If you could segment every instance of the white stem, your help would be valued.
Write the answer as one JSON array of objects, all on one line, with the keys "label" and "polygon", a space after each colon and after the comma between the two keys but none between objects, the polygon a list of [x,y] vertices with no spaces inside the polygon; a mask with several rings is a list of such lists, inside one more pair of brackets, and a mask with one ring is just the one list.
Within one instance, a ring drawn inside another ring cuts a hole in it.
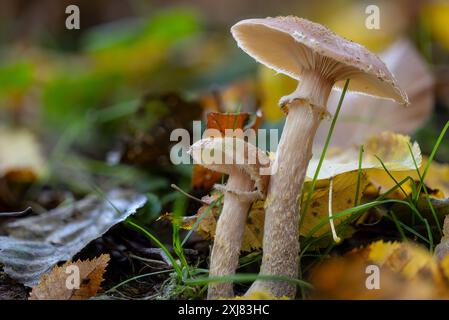
[{"label": "white stem", "polygon": [[342,241],[341,240],[337,235],[335,227],[334,222],[332,207],[332,197],[333,183],[333,179],[331,176],[330,180],[329,189],[328,208],[329,221],[331,229],[333,239],[336,243],[340,243]]},{"label": "white stem", "polygon": [[[238,194],[225,191],[223,208],[217,223],[215,238],[211,255],[209,273],[210,277],[230,276],[235,274],[235,271],[238,266],[240,253],[243,237],[244,227],[246,222],[247,214],[252,202],[245,199],[239,199]],[[253,188],[253,183],[250,177],[245,173],[236,170],[228,177],[227,188],[231,190],[246,192],[250,192]],[[208,299],[228,298],[234,296],[233,286],[233,282],[216,282],[209,284],[208,291]]]}]

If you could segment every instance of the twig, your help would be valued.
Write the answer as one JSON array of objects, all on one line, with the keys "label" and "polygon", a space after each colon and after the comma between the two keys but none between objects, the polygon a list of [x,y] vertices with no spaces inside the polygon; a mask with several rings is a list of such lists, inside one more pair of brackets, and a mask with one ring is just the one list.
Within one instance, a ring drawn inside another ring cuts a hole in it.
[{"label": "twig", "polygon": [[204,205],[210,205],[210,203],[208,203],[200,199],[189,194],[176,185],[175,184],[171,184],[171,187],[182,194],[191,199],[201,203]]}]

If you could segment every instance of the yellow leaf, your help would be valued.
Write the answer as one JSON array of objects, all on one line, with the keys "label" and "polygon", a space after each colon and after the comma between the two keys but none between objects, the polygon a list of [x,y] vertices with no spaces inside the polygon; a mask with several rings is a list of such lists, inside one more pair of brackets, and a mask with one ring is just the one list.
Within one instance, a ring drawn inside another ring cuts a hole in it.
[{"label": "yellow leaf", "polygon": [[368,257],[369,261],[373,262],[381,266],[386,266],[393,271],[399,273],[404,277],[408,279],[412,279],[418,276],[430,276],[436,285],[446,285],[443,281],[442,275],[436,260],[427,250],[420,246],[408,242],[400,243],[396,242],[390,243],[381,241],[377,241],[368,246],[367,251],[369,252]]},{"label": "yellow leaf", "polygon": [[25,129],[11,129],[4,127],[0,127],[0,177],[4,177],[25,182],[31,182],[42,176],[45,172],[45,163],[40,151],[40,147],[32,133]]},{"label": "yellow leaf", "polygon": [[[408,171],[415,168],[413,160],[408,147],[410,145],[412,151],[418,167],[421,165],[422,158],[420,149],[417,143],[411,143],[409,136],[398,134],[391,132],[385,132],[369,138],[363,143],[364,147],[364,152],[361,167],[363,170],[372,169],[379,169],[383,171],[381,162],[376,157],[380,158],[389,171]],[[334,149],[330,151],[331,155],[324,160],[317,179],[326,179],[342,173],[358,170],[359,162],[359,147],[352,147],[344,150]],[[306,180],[312,180],[318,166],[319,158],[314,156],[309,163],[306,175]]]},{"label": "yellow leaf", "polygon": [[[315,188],[300,231],[300,234],[306,236],[318,225],[327,219],[329,215],[329,180],[321,180],[318,188]],[[354,206],[355,196],[357,188],[357,183],[358,171],[351,171],[349,172],[340,174],[333,177],[332,206],[332,213],[335,214],[349,208]],[[329,231],[330,227],[329,223],[324,223],[320,228],[313,232],[312,236],[317,237]],[[360,188],[359,197],[356,201],[360,202],[362,192],[368,183],[365,174],[362,174],[360,178]],[[350,217],[350,215],[345,216],[333,219],[335,226],[337,226],[346,219]],[[307,191],[309,183],[306,183],[303,190]],[[306,194],[304,198],[308,197],[306,192]]]},{"label": "yellow leaf", "polygon": [[[100,288],[104,273],[110,258],[108,254],[103,254],[98,257],[91,260],[73,262],[69,261],[61,266],[55,266],[50,273],[43,275],[40,280],[38,285],[33,288],[30,295],[30,300],[84,300],[96,295]],[[79,273],[79,279],[75,278]],[[78,288],[75,287],[79,284]],[[73,279],[68,277],[74,277]]]},{"label": "yellow leaf", "polygon": [[[429,190],[430,196],[437,198],[444,198],[449,196],[449,164],[441,164],[433,161],[430,165],[424,180],[425,185],[433,190]],[[368,178],[375,188],[368,190],[367,194],[382,194],[396,185],[393,179],[383,170],[369,170]],[[391,174],[398,182],[410,176],[415,183],[420,181],[419,177],[416,170],[410,170],[406,171],[392,171]],[[408,181],[401,186],[408,196],[412,191],[412,181]],[[401,190],[397,190],[388,197],[392,198],[404,198],[404,195]],[[428,162],[427,157],[423,157],[422,164],[419,169],[421,176]]]},{"label": "yellow leaf", "polygon": [[401,243],[397,242],[387,242],[379,241],[371,244],[370,246],[369,259],[375,261],[380,264],[383,264],[392,254],[395,250],[397,250]]},{"label": "yellow leaf", "polygon": [[[329,179],[333,179],[332,214],[337,213],[354,206],[354,199],[357,189],[357,184],[359,161],[359,148],[354,147],[343,150],[334,149],[330,151],[330,156],[324,160],[320,169],[316,186],[301,229],[299,234],[306,235],[329,215]],[[421,153],[418,143],[410,143],[410,137],[390,132],[384,132],[379,135],[370,138],[365,141],[363,159],[360,166],[362,171],[360,182],[359,196],[358,203],[360,203],[361,196],[366,187],[371,180],[371,172],[383,172],[382,165],[376,156],[382,160],[386,168],[391,172],[409,170],[415,167],[409,147],[410,147],[418,167],[421,163]],[[314,176],[318,166],[319,157],[311,158],[306,175],[305,193],[308,189],[308,185]],[[319,236],[329,231],[331,225],[325,224],[312,235]],[[333,220],[335,226],[351,216],[347,215]]]}]

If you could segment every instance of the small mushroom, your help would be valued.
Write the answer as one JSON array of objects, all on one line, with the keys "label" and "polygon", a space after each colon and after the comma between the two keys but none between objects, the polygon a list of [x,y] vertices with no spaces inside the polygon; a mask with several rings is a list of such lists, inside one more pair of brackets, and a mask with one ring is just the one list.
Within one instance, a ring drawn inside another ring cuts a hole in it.
[{"label": "small mushroom", "polygon": [[[240,48],[256,60],[270,68],[298,80],[297,89],[292,93],[280,99],[280,105],[287,115],[286,120],[273,167],[277,168],[270,180],[265,208],[265,219],[262,262],[260,274],[265,275],[284,276],[296,278],[298,273],[299,240],[298,229],[299,209],[298,204],[307,167],[312,154],[312,144],[317,129],[323,117],[327,112],[326,107],[329,94],[334,86],[341,87],[345,80],[350,79],[349,90],[394,100],[402,104],[408,104],[408,97],[398,86],[394,77],[379,58],[362,46],[339,36],[319,24],[300,18],[290,16],[286,17],[244,20],[237,23],[230,29]],[[255,291],[266,291],[276,296],[287,296],[293,298],[296,292],[296,285],[286,281],[258,281],[253,284],[248,293]]]},{"label": "small mushroom", "polygon": [[[243,233],[248,211],[252,202],[257,199],[261,199],[265,196],[269,178],[270,159],[263,151],[241,139],[228,137],[220,138],[210,138],[200,140],[191,146],[190,152],[195,162],[211,170],[229,175],[226,186],[216,184],[215,188],[221,190],[224,194],[223,208],[217,223],[215,237],[211,255],[209,276],[213,277],[233,275],[238,266],[240,253],[243,237]],[[208,293],[208,299],[226,298],[234,295],[232,282],[218,282],[209,284]]]}]

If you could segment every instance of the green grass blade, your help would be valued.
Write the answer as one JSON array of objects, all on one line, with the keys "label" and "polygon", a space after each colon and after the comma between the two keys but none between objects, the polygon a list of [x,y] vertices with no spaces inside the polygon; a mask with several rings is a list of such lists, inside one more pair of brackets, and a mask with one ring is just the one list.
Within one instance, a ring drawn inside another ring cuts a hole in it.
[{"label": "green grass blade", "polygon": [[360,183],[362,171],[362,161],[364,150],[363,145],[360,145],[359,156],[358,167],[357,182],[356,187],[356,191],[354,203],[354,206],[357,206],[358,204],[359,195],[360,191]]},{"label": "green grass blade", "polygon": [[422,180],[418,187],[417,193],[419,194],[423,185],[423,182],[425,178],[431,163],[440,145],[445,134],[449,127],[449,121],[448,121],[441,132],[435,144],[430,156],[429,157],[422,175]]},{"label": "green grass blade", "polygon": [[223,282],[234,282],[239,283],[252,282],[256,280],[277,281],[286,281],[291,283],[308,288],[313,288],[311,284],[305,281],[285,276],[264,275],[254,274],[234,274],[236,275],[224,276],[204,277],[184,280],[187,285],[201,285],[210,283]]},{"label": "green grass blade", "polygon": [[306,213],[309,206],[316,183],[318,176],[328,148],[339,113],[346,93],[348,88],[349,83],[350,79],[347,79],[343,88],[338,104],[336,111],[333,118],[322,152],[318,163],[317,168],[312,181],[309,188],[306,201],[301,211],[300,219],[299,224],[299,228],[301,228]]},{"label": "green grass blade", "polygon": [[220,197],[213,201],[211,203],[207,209],[205,211],[196,221],[183,240],[181,244],[183,247],[192,234],[197,228],[199,224],[206,215],[209,214],[213,207],[217,206],[219,202],[223,199],[223,195],[220,196]]},{"label": "green grass blade", "polygon": [[125,222],[129,225],[142,233],[159,246],[162,250],[167,256],[176,272],[178,276],[182,276],[182,272],[179,266],[176,261],[176,260],[166,247],[150,232],[145,228],[129,220]]},{"label": "green grass blade", "polygon": [[[443,236],[443,232],[437,215],[432,203],[431,202],[430,197],[429,195],[422,176],[419,170],[415,157],[411,148],[410,144],[408,144],[409,151],[412,157],[415,168],[416,171],[420,180],[420,184],[422,184],[426,199],[438,229],[441,236]],[[415,203],[418,201],[419,197],[419,193],[416,194],[416,199],[414,199]]]},{"label": "green grass blade", "polygon": [[118,284],[106,291],[105,290],[105,294],[107,294],[118,289],[120,287],[130,282],[143,278],[155,275],[173,272],[175,270],[171,269],[168,269],[170,270],[165,270],[148,273],[132,277]]}]

